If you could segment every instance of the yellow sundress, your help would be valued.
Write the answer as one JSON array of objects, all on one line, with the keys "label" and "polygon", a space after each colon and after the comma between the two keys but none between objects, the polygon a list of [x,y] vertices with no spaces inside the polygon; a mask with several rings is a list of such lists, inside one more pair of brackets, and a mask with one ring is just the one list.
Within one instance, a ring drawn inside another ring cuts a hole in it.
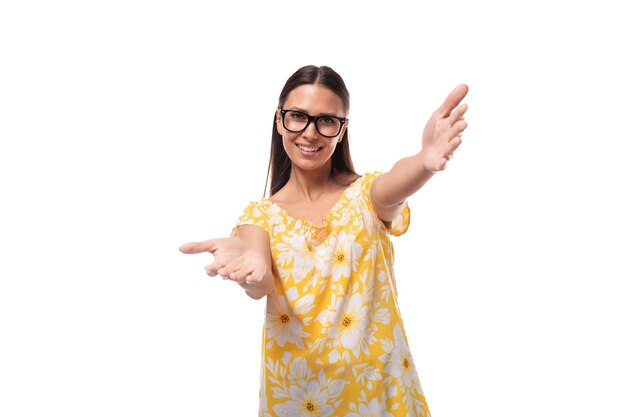
[{"label": "yellow sundress", "polygon": [[368,192],[379,171],[365,174],[348,186],[320,226],[304,219],[294,219],[285,211],[267,198],[248,204],[233,230],[232,236],[237,236],[237,225],[254,224],[266,230],[270,237],[276,295],[266,297],[265,320],[263,337],[259,417],[332,417],[385,417],[430,416],[428,408],[407,342],[399,309],[393,268],[394,252],[389,235],[399,236],[407,231],[410,219],[410,212],[407,204],[389,228],[376,216]]}]

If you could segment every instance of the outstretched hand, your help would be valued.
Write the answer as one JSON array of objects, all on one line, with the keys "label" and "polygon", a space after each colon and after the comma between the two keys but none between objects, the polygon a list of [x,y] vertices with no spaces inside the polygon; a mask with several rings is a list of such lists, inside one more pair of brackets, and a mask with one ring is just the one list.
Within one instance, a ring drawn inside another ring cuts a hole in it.
[{"label": "outstretched hand", "polygon": [[264,257],[260,252],[244,241],[236,237],[232,238],[223,238],[213,239],[202,242],[193,242],[182,245],[179,249],[182,253],[191,254],[206,252],[212,253],[215,259],[213,263],[205,267],[208,275],[211,276],[219,275],[226,279],[232,280],[242,285],[249,284],[259,284],[265,275],[267,269]]},{"label": "outstretched hand", "polygon": [[463,83],[454,89],[448,96],[443,103],[433,114],[424,128],[422,140],[422,160],[426,170],[433,173],[443,170],[456,149],[461,145],[461,136],[467,125],[464,119],[464,115],[468,108],[467,104],[459,105],[468,92],[468,86]]}]

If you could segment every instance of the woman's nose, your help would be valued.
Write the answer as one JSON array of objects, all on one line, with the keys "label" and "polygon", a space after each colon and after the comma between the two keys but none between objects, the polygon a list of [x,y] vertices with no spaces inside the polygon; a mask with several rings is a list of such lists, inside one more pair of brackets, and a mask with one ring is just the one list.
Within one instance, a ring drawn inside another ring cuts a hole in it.
[{"label": "woman's nose", "polygon": [[302,133],[303,137],[308,138],[315,138],[318,136],[318,132],[316,126],[315,127],[315,122],[311,121]]}]

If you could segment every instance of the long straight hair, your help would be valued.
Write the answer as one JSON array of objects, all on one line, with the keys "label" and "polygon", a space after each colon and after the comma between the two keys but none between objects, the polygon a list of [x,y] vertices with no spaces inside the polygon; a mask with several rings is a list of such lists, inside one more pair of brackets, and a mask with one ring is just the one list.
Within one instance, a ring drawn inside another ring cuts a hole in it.
[{"label": "long straight hair", "polygon": [[[310,84],[319,84],[333,91],[342,101],[347,116],[349,111],[350,103],[349,93],[341,76],[328,66],[320,66],[308,65],[297,70],[286,82],[279,96],[278,107],[282,108],[290,92],[301,85]],[[266,194],[268,179],[270,180],[270,197],[282,189],[289,179],[291,171],[291,162],[283,146],[282,137],[278,132],[276,124],[277,120],[276,112],[274,115],[272,134],[271,151],[266,180],[264,194]],[[348,134],[347,127],[331,158],[331,176],[336,178],[345,174],[352,176],[357,175],[354,169],[349,149]]]}]

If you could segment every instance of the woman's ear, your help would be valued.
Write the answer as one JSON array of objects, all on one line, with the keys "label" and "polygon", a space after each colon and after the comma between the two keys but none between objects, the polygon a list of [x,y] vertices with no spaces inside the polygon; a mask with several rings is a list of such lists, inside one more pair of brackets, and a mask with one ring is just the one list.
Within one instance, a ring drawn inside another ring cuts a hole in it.
[{"label": "woman's ear", "polygon": [[345,123],[343,125],[339,135],[338,134],[339,138],[338,143],[339,143],[342,141],[348,126],[349,120],[350,119],[346,119]]},{"label": "woman's ear", "polygon": [[282,116],[280,110],[282,109],[278,108],[276,109],[275,118],[276,128],[278,132],[281,136],[283,135],[282,126]]}]

